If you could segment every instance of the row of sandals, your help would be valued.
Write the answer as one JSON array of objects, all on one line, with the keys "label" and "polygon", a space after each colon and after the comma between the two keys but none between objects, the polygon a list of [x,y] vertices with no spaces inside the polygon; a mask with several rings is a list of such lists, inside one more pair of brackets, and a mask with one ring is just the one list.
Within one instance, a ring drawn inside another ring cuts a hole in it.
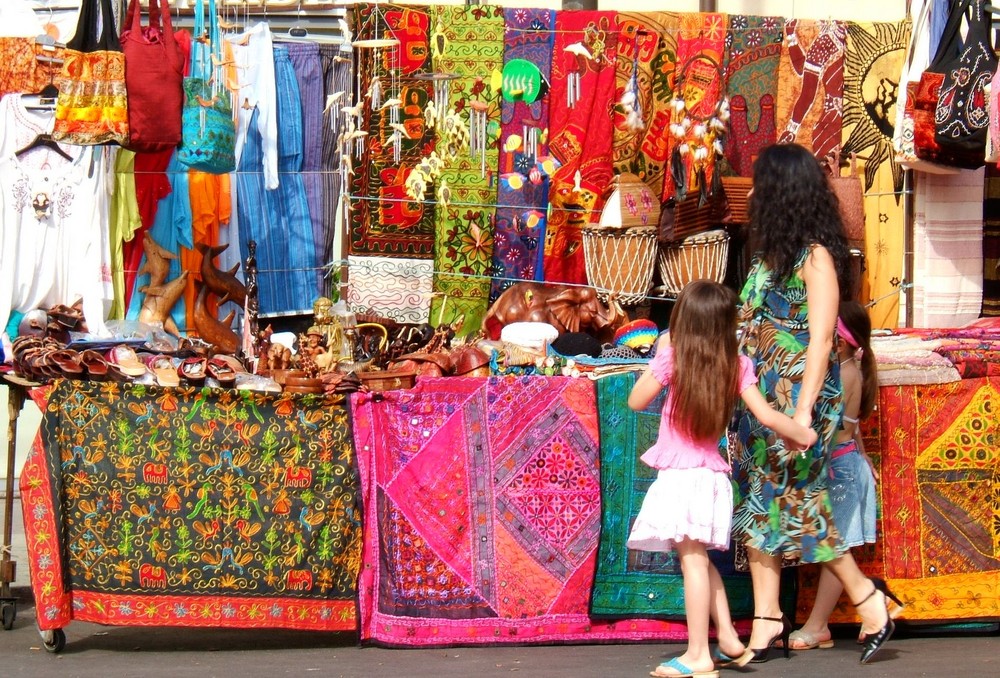
[{"label": "row of sandals", "polygon": [[13,368],[23,378],[41,383],[61,378],[124,382],[140,380],[149,375],[159,386],[176,387],[183,383],[193,386],[202,386],[210,376],[219,386],[229,388],[235,386],[238,374],[247,372],[238,358],[228,355],[217,355],[210,357],[195,354],[184,357],[169,356],[161,353],[137,353],[129,345],[117,345],[104,353],[91,349],[77,351],[48,336],[21,336],[12,343]]}]

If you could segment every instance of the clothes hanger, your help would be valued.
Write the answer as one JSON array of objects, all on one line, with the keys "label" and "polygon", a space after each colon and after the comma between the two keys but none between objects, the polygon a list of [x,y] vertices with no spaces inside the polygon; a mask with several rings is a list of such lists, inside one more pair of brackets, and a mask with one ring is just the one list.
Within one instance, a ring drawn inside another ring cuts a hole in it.
[{"label": "clothes hanger", "polygon": [[19,157],[32,150],[39,148],[46,148],[55,152],[68,161],[73,161],[73,157],[68,153],[47,133],[43,133],[37,135],[30,143],[15,152],[15,156]]}]

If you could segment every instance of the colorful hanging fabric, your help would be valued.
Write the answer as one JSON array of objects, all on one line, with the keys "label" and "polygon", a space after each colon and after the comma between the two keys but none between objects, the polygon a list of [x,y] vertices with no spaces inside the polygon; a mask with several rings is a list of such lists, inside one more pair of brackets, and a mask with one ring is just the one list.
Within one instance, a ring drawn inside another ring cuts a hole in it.
[{"label": "colorful hanging fabric", "polygon": [[[627,406],[628,395],[637,378],[635,373],[606,376],[596,380],[600,435],[602,522],[598,555],[591,601],[591,614],[596,617],[639,618],[685,618],[683,577],[677,552],[659,553],[629,550],[626,545],[633,517],[637,514],[647,491],[655,479],[657,472],[639,460],[638,454],[652,446],[657,435],[664,399],[658,396],[645,410],[634,412]],[[736,572],[733,562],[733,550],[726,552],[711,550],[709,556],[723,578],[734,618],[751,617],[753,600],[750,577],[746,574]],[[783,587],[782,608],[794,602],[794,594],[790,587]]]},{"label": "colorful hanging fabric", "polygon": [[[662,194],[665,173],[669,157],[669,138],[665,133],[671,122],[670,102],[673,97],[673,76],[680,18],[678,13],[658,12],[643,13],[622,12],[618,14],[619,31],[616,72],[616,92],[615,96],[613,160],[615,174],[630,173],[639,177],[658,196]],[[634,108],[643,121],[643,128],[637,128],[629,123],[629,112],[625,108]],[[636,97],[636,103],[625,105],[626,95]]]},{"label": "colorful hanging fabric", "polygon": [[356,311],[367,310],[375,314],[390,318],[401,323],[423,323],[428,321],[429,300],[431,296],[433,263],[430,259],[407,259],[395,257],[364,257],[348,256],[350,282],[347,301],[350,307]]},{"label": "colorful hanging fabric", "polygon": [[499,178],[492,262],[490,299],[495,300],[505,289],[519,280],[531,280],[541,277],[541,255],[548,203],[548,176],[538,161],[548,155],[549,90],[554,39],[554,11],[541,9],[506,8],[504,12],[505,24],[504,69],[502,85],[500,142],[499,147]]},{"label": "colorful hanging fabric", "polygon": [[[444,161],[440,177],[434,187],[437,200],[434,249],[434,278],[430,320],[435,326],[461,320],[464,333],[478,330],[487,308],[491,282],[489,277],[493,248],[493,224],[497,200],[496,175],[498,164],[497,140],[500,120],[500,92],[494,85],[493,73],[502,71],[504,25],[503,10],[497,7],[438,6],[431,9],[432,26],[431,45],[434,72],[457,76],[449,82],[448,103],[466,125],[478,126],[479,132],[487,135],[472,149],[463,148],[453,159]],[[477,135],[469,134],[474,143]]]},{"label": "colorful hanging fabric", "polygon": [[847,22],[832,20],[806,20],[790,19],[785,22],[784,30],[785,36],[779,73],[778,106],[778,143],[796,142],[812,150],[817,158],[824,158],[841,144],[843,99],[844,57],[847,35]]},{"label": "colorful hanging fabric", "polygon": [[414,389],[377,394],[359,393],[352,399],[352,421],[362,485],[364,512],[364,569],[358,585],[361,640],[400,646],[432,646],[657,639],[661,641],[685,637],[684,622],[644,619],[619,622],[591,618],[588,612],[601,519],[598,429],[593,381],[560,377],[496,377],[492,378],[421,378]]},{"label": "colorful hanging fabric", "polygon": [[[400,44],[392,49],[354,49],[354,56],[357,70],[358,92],[369,92],[375,73],[382,77],[397,69],[401,85],[400,121],[407,133],[401,137],[401,158],[396,162],[391,139],[394,130],[385,111],[371,106],[369,100],[350,102],[350,107],[362,104],[357,130],[369,132],[362,155],[345,158],[340,169],[353,174],[350,205],[350,254],[430,258],[433,253],[434,231],[434,210],[430,203],[409,199],[405,186],[406,179],[423,154],[434,148],[434,135],[424,123],[424,107],[429,98],[429,85],[411,76],[430,72],[429,34],[430,30],[429,8],[417,6],[388,6],[374,13],[370,5],[358,4],[354,6],[354,26],[359,27],[355,39],[396,38]],[[384,17],[384,24],[380,19],[368,20],[369,16]],[[344,107],[344,99],[333,105]]]},{"label": "colorful hanging fabric", "polygon": [[884,163],[888,161],[894,188],[897,193],[903,190],[903,168],[896,163],[892,145],[892,133],[895,122],[894,108],[898,95],[898,83],[910,35],[910,22],[906,20],[892,23],[848,23],[843,90],[843,158],[855,153],[866,157],[864,171],[866,191],[870,190],[876,175]]},{"label": "colorful hanging fabric", "polygon": [[573,11],[556,13],[556,38],[553,53],[550,107],[550,152],[561,165],[553,176],[550,188],[550,212],[546,230],[544,257],[544,277],[545,281],[583,284],[587,282],[581,230],[595,219],[594,209],[598,198],[611,183],[613,175],[612,158],[613,126],[609,112],[614,105],[616,56],[619,30],[616,12]]},{"label": "colorful hanging fabric", "polygon": [[775,117],[775,100],[778,89],[778,77],[784,22],[781,17],[730,15],[729,20],[728,48],[726,58],[727,90],[730,102],[730,132],[725,148],[725,154],[730,166],[740,176],[751,177],[753,160],[762,148],[776,142]]},{"label": "colorful hanging fabric", "polygon": [[344,396],[296,396],[224,389],[176,388],[61,379],[41,407],[44,413],[39,439],[21,474],[21,497],[32,513],[24,528],[33,546],[31,568],[35,600],[46,613],[39,616],[39,628],[62,628],[74,619],[114,625],[217,626],[348,631],[356,629],[355,599],[361,562],[361,511],[349,413]]},{"label": "colorful hanging fabric", "polygon": [[875,327],[894,328],[898,324],[904,253],[903,169],[896,161],[892,145],[898,84],[909,39],[910,21],[891,22],[848,23],[843,92],[843,158],[854,152],[862,157],[865,195],[865,240],[863,249],[865,266],[862,276],[862,301],[875,301],[869,311]]},{"label": "colorful hanging fabric", "polygon": [[705,13],[683,13],[681,17],[681,29],[678,37],[676,64],[673,77],[672,122],[668,132],[670,148],[670,167],[665,177],[662,195],[664,199],[672,197],[681,200],[694,193],[701,202],[712,192],[711,186],[717,158],[722,156],[729,115],[729,105],[725,98],[723,66],[727,20],[725,14]]}]

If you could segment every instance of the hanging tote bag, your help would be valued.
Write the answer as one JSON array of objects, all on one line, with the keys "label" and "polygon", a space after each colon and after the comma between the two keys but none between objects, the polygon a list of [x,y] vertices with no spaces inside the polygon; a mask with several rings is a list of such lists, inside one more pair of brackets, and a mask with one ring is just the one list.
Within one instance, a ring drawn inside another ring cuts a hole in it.
[{"label": "hanging tote bag", "polygon": [[929,15],[933,0],[926,0],[922,5],[913,26],[909,45],[901,74],[892,141],[896,162],[904,168],[936,174],[956,174],[958,169],[934,163],[917,157],[914,146],[914,103],[921,74],[929,63],[930,29]]},{"label": "hanging tote bag", "polygon": [[936,52],[932,61],[921,74],[914,98],[914,150],[919,159],[945,164],[949,164],[936,139],[936,124],[935,119],[940,89],[944,79],[944,70],[962,48],[960,28],[969,10],[971,0],[956,0],[952,6]]},{"label": "hanging tote bag", "polygon": [[839,149],[825,159],[830,173],[828,180],[831,187],[838,199],[841,216],[846,236],[852,246],[864,244],[865,234],[864,192],[861,178],[857,171],[856,154],[851,153],[850,174],[846,176],[841,175]]},{"label": "hanging tote bag", "polygon": [[183,99],[184,52],[175,39],[168,0],[149,0],[149,25],[142,27],[140,0],[130,0],[126,14],[125,27],[120,37],[125,63],[125,77],[128,99],[129,149],[138,152],[152,152],[166,150],[177,146],[181,141],[181,114]]},{"label": "hanging tote bag", "polygon": [[128,140],[128,118],[124,58],[115,26],[111,0],[83,0],[76,31],[64,52],[52,137],[57,140],[76,145],[94,145],[112,143],[125,144]]},{"label": "hanging tote bag", "polygon": [[223,174],[235,170],[235,130],[229,93],[226,89],[220,68],[217,64],[222,62],[222,43],[215,6],[215,0],[208,0],[209,25],[206,32],[203,0],[198,0],[195,11],[195,31],[192,43],[190,76],[183,80],[185,98],[182,115],[182,142],[177,154],[178,161],[190,168],[214,174]]},{"label": "hanging tote bag", "polygon": [[998,63],[990,38],[990,14],[985,8],[985,0],[971,0],[968,28],[963,47],[958,56],[946,63],[935,115],[935,139],[947,159],[947,164],[968,169],[975,169],[984,166],[989,123],[989,87]]}]

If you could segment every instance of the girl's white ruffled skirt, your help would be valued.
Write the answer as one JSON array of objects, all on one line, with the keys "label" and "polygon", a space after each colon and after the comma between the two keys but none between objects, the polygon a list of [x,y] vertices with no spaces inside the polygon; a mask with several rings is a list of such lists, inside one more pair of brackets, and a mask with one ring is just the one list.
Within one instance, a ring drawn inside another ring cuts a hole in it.
[{"label": "girl's white ruffled skirt", "polygon": [[704,468],[658,470],[657,477],[646,494],[627,541],[628,548],[637,550],[663,552],[674,550],[675,543],[687,538],[704,543],[707,547],[722,550],[729,549],[733,510],[733,494],[731,478],[728,474]]}]

